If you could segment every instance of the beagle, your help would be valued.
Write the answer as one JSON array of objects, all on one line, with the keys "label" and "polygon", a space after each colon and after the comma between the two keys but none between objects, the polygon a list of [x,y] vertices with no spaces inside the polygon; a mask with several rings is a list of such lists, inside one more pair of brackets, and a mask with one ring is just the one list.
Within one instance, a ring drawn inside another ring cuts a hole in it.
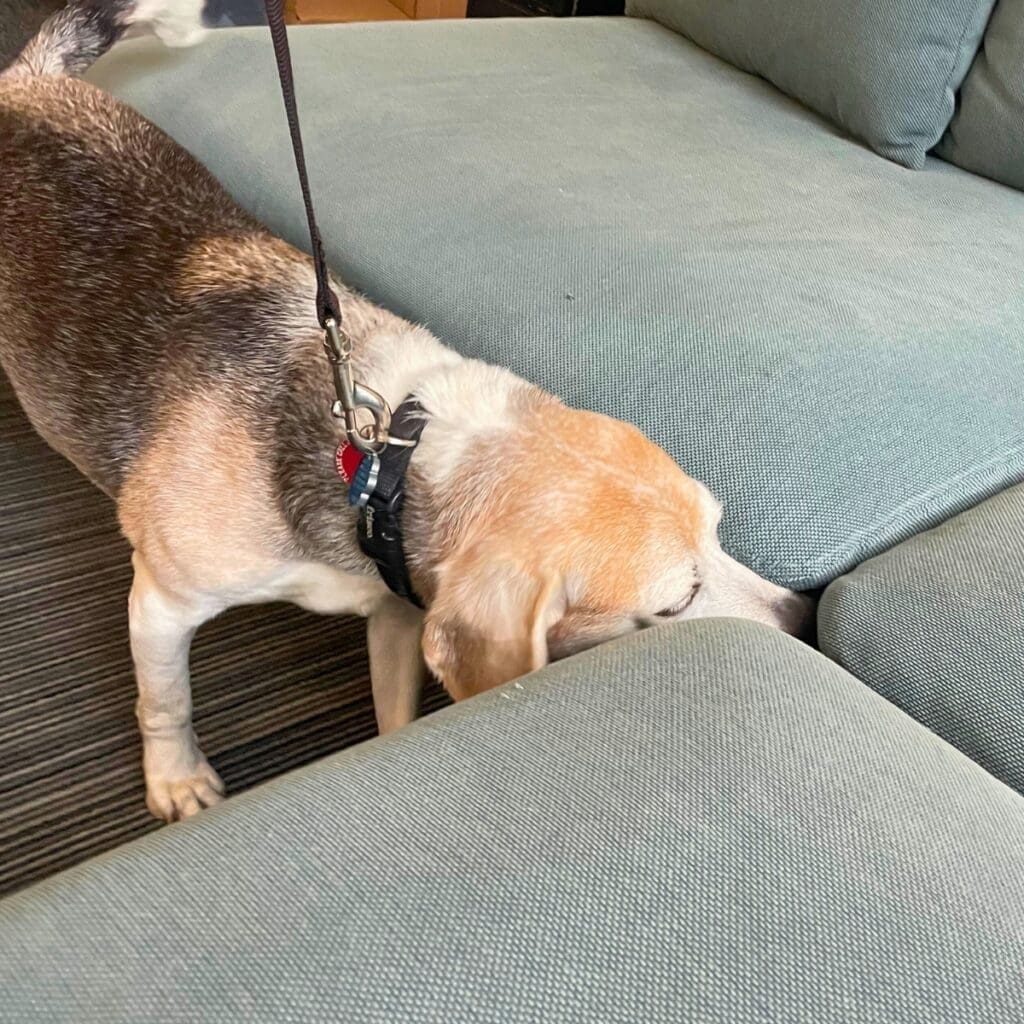
[{"label": "beagle", "polygon": [[[663,623],[707,615],[743,615],[797,634],[809,618],[810,602],[757,576],[727,556],[716,539],[721,505],[632,425],[570,407],[508,371],[457,355],[432,336],[337,283],[357,376],[395,407],[412,395],[423,414],[422,435],[409,461],[401,519],[409,578],[424,610],[393,595],[356,542],[356,510],[349,507],[334,459],[343,431],[331,412],[333,394],[313,309],[314,277],[309,258],[274,236],[240,208],[194,158],[139,114],[76,77],[127,31],[151,30],[170,43],[190,42],[200,29],[202,0],[78,0],[51,18],[0,80],[0,360],[35,428],[52,446],[115,500],[135,565],[129,608],[148,808],[166,821],[184,818],[222,799],[223,785],[198,746],[191,719],[189,647],[197,627],[230,606],[287,599],[315,612],[367,617],[373,699],[382,734],[413,719],[420,685],[428,668],[458,701],[613,637]],[[634,470],[626,481],[608,472],[604,453],[623,451]]]}]

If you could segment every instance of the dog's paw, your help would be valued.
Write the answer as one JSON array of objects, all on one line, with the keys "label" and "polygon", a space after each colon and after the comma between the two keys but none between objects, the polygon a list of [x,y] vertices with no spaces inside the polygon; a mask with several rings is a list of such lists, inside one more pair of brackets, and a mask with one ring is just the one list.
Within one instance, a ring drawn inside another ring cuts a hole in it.
[{"label": "dog's paw", "polygon": [[147,788],[146,803],[149,810],[154,816],[167,822],[181,821],[196,814],[201,810],[223,801],[225,789],[224,784],[205,758],[201,758],[194,771],[187,776],[174,778],[160,777],[147,777]]}]

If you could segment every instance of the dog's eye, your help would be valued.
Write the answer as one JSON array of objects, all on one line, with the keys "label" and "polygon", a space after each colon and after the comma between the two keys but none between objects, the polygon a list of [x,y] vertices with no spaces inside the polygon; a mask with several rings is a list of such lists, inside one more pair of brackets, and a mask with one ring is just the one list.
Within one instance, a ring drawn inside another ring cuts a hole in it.
[{"label": "dog's eye", "polygon": [[671,606],[657,612],[656,615],[662,618],[671,618],[679,615],[688,608],[695,598],[701,587],[701,583],[697,582],[686,597],[682,600]]}]

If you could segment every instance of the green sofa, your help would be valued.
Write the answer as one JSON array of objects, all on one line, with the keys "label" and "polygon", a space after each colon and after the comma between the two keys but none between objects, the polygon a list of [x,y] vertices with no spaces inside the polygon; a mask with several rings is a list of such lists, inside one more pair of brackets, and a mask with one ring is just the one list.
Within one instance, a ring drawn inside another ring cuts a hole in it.
[{"label": "green sofa", "polygon": [[[636,422],[725,501],[725,547],[759,572],[793,588],[822,591],[818,650],[749,624],[727,620],[684,623],[613,643],[283,778],[0,902],[0,1019],[16,1021],[636,1022],[957,1024],[1024,1020],[1024,493],[1024,199],[1002,169],[1024,165],[1024,2],[891,0],[880,3],[636,0],[631,18],[354,25],[292,32],[308,154],[331,263],[346,279],[466,352],[507,365],[570,400]],[[196,50],[166,52],[143,40],[121,45],[91,74],[193,150],[249,209],[291,242],[305,244],[302,214],[268,40],[260,30],[218,31]]]}]

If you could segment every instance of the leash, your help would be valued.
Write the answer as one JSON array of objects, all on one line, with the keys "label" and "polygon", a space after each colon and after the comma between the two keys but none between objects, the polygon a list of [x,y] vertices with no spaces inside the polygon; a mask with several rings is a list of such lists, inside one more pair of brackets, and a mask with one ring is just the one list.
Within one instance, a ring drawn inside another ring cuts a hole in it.
[{"label": "leash", "polygon": [[[316,304],[317,319],[325,333],[324,349],[331,368],[336,399],[332,406],[332,414],[344,422],[349,443],[364,454],[380,454],[389,443],[391,411],[383,397],[374,390],[354,381],[351,369],[352,341],[344,329],[340,303],[330,283],[329,271],[315,214],[304,151],[297,108],[293,70],[284,12],[284,0],[264,0],[276,61],[308,226],[317,285]],[[360,425],[360,413],[369,413],[373,423]],[[391,443],[402,444],[402,439],[394,438]]]},{"label": "leash", "polygon": [[[353,380],[351,369],[352,340],[344,329],[340,301],[331,286],[329,272],[313,204],[298,115],[293,71],[284,12],[284,0],[264,0],[309,230],[317,286],[316,303],[317,320],[325,333],[324,347],[331,369],[336,397],[331,414],[344,421],[347,440],[338,449],[335,457],[338,474],[348,487],[348,502],[357,509],[357,538],[361,551],[375,563],[383,581],[396,595],[422,608],[407,569],[402,536],[402,516],[406,472],[427,420],[422,408],[412,396],[405,399],[393,413],[381,394]],[[369,413],[373,422],[359,425],[360,413]]]}]

